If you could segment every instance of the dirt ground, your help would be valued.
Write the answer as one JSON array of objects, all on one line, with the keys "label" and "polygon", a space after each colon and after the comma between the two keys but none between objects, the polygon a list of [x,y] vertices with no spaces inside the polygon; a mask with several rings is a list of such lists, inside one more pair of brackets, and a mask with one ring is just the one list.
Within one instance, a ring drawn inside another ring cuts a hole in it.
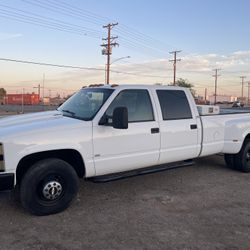
[{"label": "dirt ground", "polygon": [[0,250],[11,249],[130,249],[250,249],[250,174],[246,174],[227,169],[221,156],[215,156],[197,160],[194,166],[182,168],[106,183],[99,184],[82,181],[79,194],[70,208],[64,212],[56,215],[41,217],[33,216],[25,212],[9,193],[1,193],[0,198]]}]

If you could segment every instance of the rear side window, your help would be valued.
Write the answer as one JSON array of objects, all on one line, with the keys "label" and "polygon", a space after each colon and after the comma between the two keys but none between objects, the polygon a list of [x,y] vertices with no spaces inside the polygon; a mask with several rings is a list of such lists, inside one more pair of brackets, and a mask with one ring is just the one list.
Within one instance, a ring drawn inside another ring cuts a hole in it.
[{"label": "rear side window", "polygon": [[180,90],[156,90],[159,100],[163,117],[163,120],[169,120],[186,119],[190,119],[192,118],[192,114],[190,108],[185,92]]},{"label": "rear side window", "polygon": [[138,90],[134,89],[134,90],[130,89],[132,90],[124,90],[119,93],[113,101],[107,110],[106,113],[108,116],[112,116],[113,112],[113,110],[117,107],[127,107],[128,111],[128,121],[131,122],[140,122],[153,121],[154,119],[153,110],[151,100],[148,92],[149,91],[140,89]]}]

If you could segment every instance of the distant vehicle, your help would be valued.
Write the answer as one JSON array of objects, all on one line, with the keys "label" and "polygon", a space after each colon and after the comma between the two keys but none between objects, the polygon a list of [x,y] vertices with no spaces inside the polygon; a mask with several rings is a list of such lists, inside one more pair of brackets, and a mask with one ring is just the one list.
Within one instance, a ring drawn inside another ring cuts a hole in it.
[{"label": "distant vehicle", "polygon": [[244,103],[237,101],[233,103],[232,107],[234,108],[237,107],[235,108],[240,107],[244,107]]}]

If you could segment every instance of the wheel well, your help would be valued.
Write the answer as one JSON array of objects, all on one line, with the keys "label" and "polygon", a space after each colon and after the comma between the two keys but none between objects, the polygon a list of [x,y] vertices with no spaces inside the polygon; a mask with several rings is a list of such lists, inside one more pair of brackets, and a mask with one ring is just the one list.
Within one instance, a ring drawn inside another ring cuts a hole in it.
[{"label": "wheel well", "polygon": [[246,139],[250,139],[250,134],[249,134],[245,137],[244,142]]},{"label": "wheel well", "polygon": [[243,144],[242,142],[241,149],[239,150],[242,150],[247,140],[250,140],[250,134],[246,134],[248,135],[244,138]]},{"label": "wheel well", "polygon": [[56,158],[61,159],[65,161],[71,165],[75,170],[77,174],[80,178],[83,178],[85,174],[85,166],[82,157],[78,151],[71,149],[65,149],[61,150],[57,150],[47,151],[36,153],[26,156],[19,161],[16,172],[17,184],[19,184],[22,178],[29,168],[35,163],[41,160],[48,158]]}]

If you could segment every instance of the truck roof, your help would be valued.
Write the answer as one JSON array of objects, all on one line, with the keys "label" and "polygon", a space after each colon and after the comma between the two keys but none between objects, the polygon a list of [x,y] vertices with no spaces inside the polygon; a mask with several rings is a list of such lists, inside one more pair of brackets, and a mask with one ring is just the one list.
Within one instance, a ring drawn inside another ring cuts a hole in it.
[{"label": "truck roof", "polygon": [[85,88],[107,88],[124,89],[128,88],[139,89],[157,89],[161,88],[171,89],[175,89],[184,90],[188,88],[186,88],[177,86],[169,85],[150,84],[120,84],[122,85],[114,84],[109,84],[111,85],[103,84],[94,84],[92,85],[82,87]]}]

